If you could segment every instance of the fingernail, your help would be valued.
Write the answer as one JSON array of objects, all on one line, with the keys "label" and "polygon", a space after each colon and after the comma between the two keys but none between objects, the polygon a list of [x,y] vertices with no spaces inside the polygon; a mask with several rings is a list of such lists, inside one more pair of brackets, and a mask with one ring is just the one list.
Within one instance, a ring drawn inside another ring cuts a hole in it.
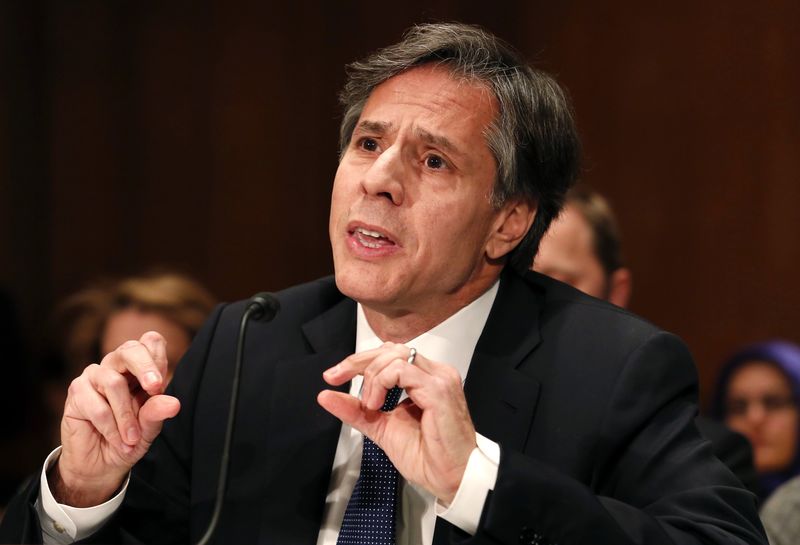
[{"label": "fingernail", "polygon": [[132,426],[128,428],[127,433],[127,438],[129,443],[135,443],[139,440],[139,436],[138,429],[134,426]]},{"label": "fingernail", "polygon": [[328,376],[332,376],[338,374],[340,366],[339,364],[336,365],[328,369],[324,372],[324,375]]},{"label": "fingernail", "polygon": [[158,375],[154,371],[150,371],[145,374],[143,378],[143,386],[148,387],[154,385],[158,382]]}]

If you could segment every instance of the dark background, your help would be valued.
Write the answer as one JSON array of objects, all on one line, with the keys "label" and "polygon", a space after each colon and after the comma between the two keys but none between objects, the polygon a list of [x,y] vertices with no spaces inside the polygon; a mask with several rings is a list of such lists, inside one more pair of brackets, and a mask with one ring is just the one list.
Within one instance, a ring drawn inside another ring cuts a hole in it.
[{"label": "dark background", "polygon": [[[519,47],[535,64],[555,74],[572,95],[586,154],[585,180],[608,196],[619,214],[627,260],[634,273],[633,310],[685,338],[696,358],[706,396],[721,359],[744,342],[779,336],[799,342],[800,189],[797,164],[800,136],[800,7],[798,0],[683,2],[521,0],[513,2],[414,0],[386,2],[78,1],[0,1],[0,285],[14,300],[30,356],[11,361],[10,351],[0,354],[4,370],[25,364],[30,374],[42,325],[54,302],[101,276],[135,273],[160,264],[194,274],[224,301],[244,297],[262,289],[275,290],[332,272],[327,230],[329,191],[335,169],[339,112],[335,96],[344,79],[343,64],[397,40],[412,22],[454,19],[482,25]],[[5,373],[4,388],[13,388],[12,374]]]}]

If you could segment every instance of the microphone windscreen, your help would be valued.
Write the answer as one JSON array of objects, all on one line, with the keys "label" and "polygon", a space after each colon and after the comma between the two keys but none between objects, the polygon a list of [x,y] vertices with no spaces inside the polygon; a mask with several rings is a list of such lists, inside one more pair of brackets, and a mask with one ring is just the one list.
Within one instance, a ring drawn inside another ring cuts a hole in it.
[{"label": "microphone windscreen", "polygon": [[267,322],[272,320],[280,309],[280,305],[277,299],[270,292],[259,292],[250,299],[247,306],[251,313],[250,318],[257,321]]}]

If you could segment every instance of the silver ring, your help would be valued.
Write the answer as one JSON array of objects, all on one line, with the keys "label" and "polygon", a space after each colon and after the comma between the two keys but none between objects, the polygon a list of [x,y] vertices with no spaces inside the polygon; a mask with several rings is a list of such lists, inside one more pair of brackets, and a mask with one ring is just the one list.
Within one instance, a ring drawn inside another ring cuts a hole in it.
[{"label": "silver ring", "polygon": [[417,350],[415,348],[411,347],[409,357],[407,358],[407,362],[412,365],[413,365],[417,354]]}]

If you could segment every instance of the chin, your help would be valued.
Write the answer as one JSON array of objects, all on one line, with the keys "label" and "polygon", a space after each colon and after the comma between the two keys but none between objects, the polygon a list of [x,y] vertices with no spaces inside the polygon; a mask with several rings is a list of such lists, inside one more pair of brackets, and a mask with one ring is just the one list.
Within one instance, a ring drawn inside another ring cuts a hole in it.
[{"label": "chin", "polygon": [[755,465],[758,473],[768,473],[779,472],[787,469],[790,464],[781,460],[776,460],[774,456],[767,455],[755,453],[754,465]]},{"label": "chin", "polygon": [[344,267],[343,270],[337,269],[335,275],[335,279],[337,287],[343,294],[361,303],[377,303],[387,299],[388,290],[387,285],[387,281],[358,267]]}]

